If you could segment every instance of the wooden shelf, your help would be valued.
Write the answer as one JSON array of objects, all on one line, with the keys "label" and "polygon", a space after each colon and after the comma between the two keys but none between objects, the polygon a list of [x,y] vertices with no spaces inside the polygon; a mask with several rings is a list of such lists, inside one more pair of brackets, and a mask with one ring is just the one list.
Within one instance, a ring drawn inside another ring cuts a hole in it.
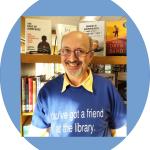
[{"label": "wooden shelf", "polygon": [[[21,63],[61,63],[61,60],[59,55],[55,55],[41,54],[21,54]],[[127,57],[125,56],[94,56],[93,60],[92,61],[93,64],[127,64]]]},{"label": "wooden shelf", "polygon": [[91,63],[96,64],[115,64],[113,65],[118,64],[127,64],[127,57],[125,56],[94,56],[94,57]]},{"label": "wooden shelf", "polygon": [[61,61],[60,60],[60,56],[56,55],[42,54],[21,54],[21,62],[24,63],[60,63]]},{"label": "wooden shelf", "polygon": [[24,112],[23,111],[22,116],[32,116],[33,114],[33,112]]}]

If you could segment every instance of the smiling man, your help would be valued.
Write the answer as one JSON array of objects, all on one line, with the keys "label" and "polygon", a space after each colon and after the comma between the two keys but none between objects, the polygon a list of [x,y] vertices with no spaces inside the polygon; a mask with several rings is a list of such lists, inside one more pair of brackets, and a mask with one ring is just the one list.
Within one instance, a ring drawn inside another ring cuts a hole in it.
[{"label": "smiling man", "polygon": [[61,61],[65,69],[65,74],[61,75],[55,79],[48,82],[42,88],[39,93],[35,110],[32,120],[31,130],[33,134],[32,135],[37,134],[34,136],[41,135],[47,135],[53,137],[84,136],[114,136],[119,131],[119,136],[125,136],[126,116],[126,107],[122,101],[120,96],[115,87],[111,83],[110,81],[94,74],[91,71],[88,67],[93,57],[94,53],[91,49],[92,49],[92,44],[90,38],[84,33],[75,31],[69,33],[62,38],[62,47],[60,51],[61,53]]},{"label": "smiling man", "polygon": [[61,59],[61,61],[65,69],[66,73],[67,76],[71,83],[76,86],[80,85],[87,77],[89,73],[88,70],[88,66],[91,61],[93,57],[93,51],[91,51],[91,41],[89,37],[85,34],[80,32],[72,32],[69,34],[64,36],[62,40]]}]

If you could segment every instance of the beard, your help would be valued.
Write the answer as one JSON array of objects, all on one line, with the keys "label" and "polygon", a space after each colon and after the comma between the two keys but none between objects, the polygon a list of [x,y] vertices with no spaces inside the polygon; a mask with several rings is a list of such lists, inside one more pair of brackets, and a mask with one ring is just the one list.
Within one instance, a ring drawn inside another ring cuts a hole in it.
[{"label": "beard", "polygon": [[80,77],[82,75],[83,69],[81,68],[80,67],[77,71],[73,72],[69,72],[69,74],[75,77]]},{"label": "beard", "polygon": [[67,74],[72,76],[75,77],[80,77],[81,76],[83,72],[82,63],[81,61],[72,61],[74,62],[69,61],[65,61],[65,66]]}]

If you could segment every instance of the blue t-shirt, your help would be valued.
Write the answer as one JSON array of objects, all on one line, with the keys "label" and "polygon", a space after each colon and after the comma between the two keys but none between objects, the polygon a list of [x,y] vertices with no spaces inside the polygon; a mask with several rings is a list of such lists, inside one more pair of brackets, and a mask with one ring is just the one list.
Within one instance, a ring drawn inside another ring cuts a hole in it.
[{"label": "blue t-shirt", "polygon": [[77,87],[67,86],[67,89],[63,92],[61,92],[63,84],[63,79],[64,81],[63,75],[61,75],[55,79],[50,81],[46,83],[40,91],[38,97],[37,102],[32,120],[33,125],[39,128],[50,128],[50,136],[55,137],[81,136],[111,136],[110,129],[116,129],[122,127],[126,122],[126,106],[122,101],[120,96],[116,89],[109,80],[99,76],[93,74],[93,93],[86,90],[83,86]]}]

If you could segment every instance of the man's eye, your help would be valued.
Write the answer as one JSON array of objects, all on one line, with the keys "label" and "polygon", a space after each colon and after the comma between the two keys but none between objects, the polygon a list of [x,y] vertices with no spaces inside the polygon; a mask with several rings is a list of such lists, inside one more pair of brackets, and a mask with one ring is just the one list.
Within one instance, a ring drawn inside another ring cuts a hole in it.
[{"label": "man's eye", "polygon": [[75,51],[77,52],[76,53],[80,54],[78,53],[83,54],[85,53],[83,50],[79,49]]},{"label": "man's eye", "polygon": [[69,49],[64,49],[65,54],[66,53],[70,53],[71,50]]}]

